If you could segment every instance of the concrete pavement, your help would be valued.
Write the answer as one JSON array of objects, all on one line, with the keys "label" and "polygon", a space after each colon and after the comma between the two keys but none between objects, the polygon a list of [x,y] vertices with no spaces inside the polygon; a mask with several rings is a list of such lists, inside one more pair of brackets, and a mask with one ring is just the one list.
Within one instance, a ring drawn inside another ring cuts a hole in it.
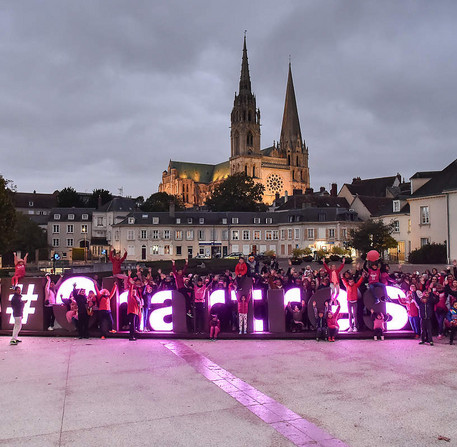
[{"label": "concrete pavement", "polygon": [[[9,337],[0,337],[1,405],[0,446],[189,446],[315,446],[348,445],[356,447],[387,446],[430,446],[457,445],[457,425],[454,420],[457,385],[457,347],[437,341],[434,347],[418,345],[416,340],[340,340],[335,343],[295,340],[222,340],[215,342],[203,340],[174,341],[195,354],[177,356],[165,345],[171,341],[111,339],[89,339],[23,337],[23,344],[8,346]],[[304,427],[308,421],[328,435],[322,442],[305,430],[288,438],[283,434],[292,423],[288,418],[269,423],[246,408],[253,403],[236,399],[214,381],[205,376],[195,363],[195,358],[202,359],[216,372],[219,365],[233,381],[246,384],[301,419],[294,425]],[[451,438],[450,443],[437,440],[440,435]]]}]

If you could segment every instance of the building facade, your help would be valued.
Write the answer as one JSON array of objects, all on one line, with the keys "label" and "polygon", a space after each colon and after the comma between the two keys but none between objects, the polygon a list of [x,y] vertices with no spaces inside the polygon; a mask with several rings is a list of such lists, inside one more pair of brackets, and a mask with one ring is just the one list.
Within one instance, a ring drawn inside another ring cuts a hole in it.
[{"label": "building facade", "polygon": [[260,111],[257,105],[255,96],[252,91],[245,37],[243,49],[239,90],[235,97],[231,115],[231,128],[230,137],[231,151],[229,160],[215,165],[174,161],[170,161],[167,170],[163,172],[158,191],[180,196],[187,207],[203,205],[216,185],[233,173],[243,172],[265,186],[264,202],[268,204],[272,203],[276,195],[292,194],[296,190],[304,191],[310,184],[308,161],[308,149],[302,137],[290,63],[289,68],[282,125],[279,142],[275,142],[271,147],[261,149],[261,132]]}]

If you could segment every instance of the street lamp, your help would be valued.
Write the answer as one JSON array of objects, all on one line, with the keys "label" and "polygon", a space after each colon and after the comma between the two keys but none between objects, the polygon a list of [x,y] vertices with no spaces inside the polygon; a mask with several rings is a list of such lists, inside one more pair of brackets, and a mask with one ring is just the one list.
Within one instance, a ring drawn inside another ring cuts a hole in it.
[{"label": "street lamp", "polygon": [[85,225],[83,225],[81,229],[81,231],[84,235],[84,259],[85,265],[87,262],[87,226]]}]

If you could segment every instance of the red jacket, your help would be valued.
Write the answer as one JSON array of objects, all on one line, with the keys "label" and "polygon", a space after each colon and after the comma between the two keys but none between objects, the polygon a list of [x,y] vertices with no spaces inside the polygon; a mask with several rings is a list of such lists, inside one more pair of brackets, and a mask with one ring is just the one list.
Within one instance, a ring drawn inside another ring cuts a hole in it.
[{"label": "red jacket", "polygon": [[247,265],[244,261],[243,263],[238,262],[235,268],[235,273],[238,277],[238,275],[242,275],[243,276],[247,274]]},{"label": "red jacket", "polygon": [[250,297],[247,297],[245,301],[242,301],[241,298],[238,298],[238,312],[242,314],[247,314],[248,312],[248,307],[250,299]]},{"label": "red jacket", "polygon": [[109,255],[109,259],[112,264],[112,267],[113,275],[119,274],[123,273],[122,272],[121,266],[125,259],[126,259],[127,253],[126,251],[123,256],[124,257],[118,258],[114,257],[113,252],[114,254],[114,250],[112,250]]},{"label": "red jacket", "polygon": [[347,300],[353,302],[358,300],[358,289],[362,283],[364,278],[362,275],[359,280],[351,286],[350,286],[344,278],[342,280],[347,292]]},{"label": "red jacket", "polygon": [[134,285],[131,285],[130,288],[128,295],[128,304],[127,313],[129,314],[133,314],[140,315],[141,308],[140,305],[140,300],[137,294],[136,298],[133,294]]},{"label": "red jacket", "polygon": [[327,317],[327,324],[328,328],[333,328],[331,329],[339,328],[338,319],[340,309],[340,305],[339,304],[336,311],[331,318],[329,317]]}]

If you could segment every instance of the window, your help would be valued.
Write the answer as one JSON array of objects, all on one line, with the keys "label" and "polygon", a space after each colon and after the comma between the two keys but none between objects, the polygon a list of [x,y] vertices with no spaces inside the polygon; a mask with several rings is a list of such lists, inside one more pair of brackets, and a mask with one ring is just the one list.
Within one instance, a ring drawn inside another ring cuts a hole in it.
[{"label": "window", "polygon": [[74,220],[75,219],[75,215],[73,214],[69,214],[68,216],[68,220]]},{"label": "window", "polygon": [[88,231],[88,225],[86,224],[82,224],[81,227],[81,233],[85,234],[83,233],[86,233],[87,235]]},{"label": "window", "polygon": [[394,200],[393,203],[393,212],[400,212],[400,200]]},{"label": "window", "polygon": [[128,220],[128,224],[130,224],[130,225],[135,223],[135,218],[133,217],[129,217]]},{"label": "window", "polygon": [[199,224],[204,224],[205,223],[205,219],[203,218],[199,218]]},{"label": "window", "polygon": [[150,249],[150,254],[153,255],[158,255],[159,253],[159,246],[157,245],[153,245]]},{"label": "window", "polygon": [[60,220],[61,216],[60,214],[54,214],[54,220]]},{"label": "window", "polygon": [[164,230],[163,233],[163,239],[167,239],[166,240],[170,239],[170,230],[166,229],[168,230]]},{"label": "window", "polygon": [[268,218],[266,218],[265,221],[266,224],[272,224],[272,220],[274,220],[270,217]]},{"label": "window", "polygon": [[280,232],[281,236],[281,240],[285,240],[286,238],[286,231],[285,229],[281,229]]},{"label": "window", "polygon": [[288,229],[287,231],[288,237],[287,237],[290,241],[293,237],[293,231],[292,229]]},{"label": "window", "polygon": [[222,218],[222,224],[226,225],[227,223],[227,218]]},{"label": "window", "polygon": [[425,244],[426,245],[430,244],[430,239],[428,238],[421,238],[421,246],[422,248]]},{"label": "window", "polygon": [[59,245],[59,239],[57,238],[53,238],[52,241],[52,246],[54,247],[58,247]]},{"label": "window", "polygon": [[73,247],[74,245],[74,239],[72,238],[68,238],[66,241],[66,246],[69,247]]},{"label": "window", "polygon": [[422,225],[428,224],[430,223],[429,208],[428,206],[421,206],[420,209],[420,221]]},{"label": "window", "polygon": [[147,239],[147,230],[145,229],[141,229],[140,234],[140,239]]},{"label": "window", "polygon": [[164,254],[169,255],[171,251],[170,249],[170,245],[165,245],[164,248]]},{"label": "window", "polygon": [[52,227],[52,233],[56,234],[60,233],[60,225],[58,224],[54,224]]},{"label": "window", "polygon": [[205,230],[198,230],[198,239],[202,241],[206,240],[205,239]]},{"label": "window", "polygon": [[341,231],[341,238],[343,239],[347,239],[347,230],[346,228],[342,228]]},{"label": "window", "polygon": [[272,230],[266,230],[265,233],[265,239],[268,240],[272,240],[273,238],[272,234]]},{"label": "window", "polygon": [[312,228],[307,230],[307,237],[309,240],[313,240],[314,238],[314,228]]},{"label": "window", "polygon": [[294,216],[289,216],[288,219],[289,222],[293,222],[294,220]]},{"label": "window", "polygon": [[232,240],[239,240],[239,230],[232,230]]},{"label": "window", "polygon": [[181,256],[182,254],[182,246],[176,246],[176,255]]},{"label": "window", "polygon": [[301,229],[298,228],[294,229],[294,238],[295,240],[299,240],[300,238],[300,230]]},{"label": "window", "polygon": [[187,230],[186,233],[186,240],[193,240],[194,238],[194,231],[192,230]]},{"label": "window", "polygon": [[411,231],[411,219],[408,219],[408,233],[412,232]]},{"label": "window", "polygon": [[180,218],[176,218],[176,224],[181,224],[181,219]]},{"label": "window", "polygon": [[136,239],[134,237],[134,230],[128,230],[127,233],[127,240],[132,240]]},{"label": "window", "polygon": [[215,241],[217,238],[217,230],[214,228],[210,230],[210,239],[211,241]]},{"label": "window", "polygon": [[233,217],[231,220],[232,224],[238,224],[239,222],[239,218],[237,217]]},{"label": "window", "polygon": [[159,239],[159,230],[152,230],[152,239],[155,240]]},{"label": "window", "polygon": [[97,226],[103,226],[103,217],[97,217]]},{"label": "window", "polygon": [[400,222],[398,220],[394,220],[396,221],[393,221],[393,232],[395,233],[399,233],[400,231]]},{"label": "window", "polygon": [[82,214],[82,220],[88,220],[88,216],[89,218],[88,214]]},{"label": "window", "polygon": [[253,218],[254,225],[255,224],[260,224],[261,220],[260,218]]},{"label": "window", "polygon": [[261,231],[259,230],[254,230],[253,235],[254,240],[260,240],[261,238]]},{"label": "window", "polygon": [[116,230],[115,233],[115,240],[118,241],[120,240],[120,235],[119,230]]},{"label": "window", "polygon": [[193,222],[193,218],[187,218],[187,222],[188,224],[192,224]]},{"label": "window", "polygon": [[243,230],[242,233],[242,239],[245,240],[250,240],[250,231],[248,230]]},{"label": "window", "polygon": [[227,241],[228,239],[228,230],[222,230],[222,240]]},{"label": "window", "polygon": [[34,206],[34,202],[33,201],[29,201],[29,207],[33,207]]},{"label": "window", "polygon": [[273,236],[273,240],[279,240],[279,230],[273,230],[272,232]]},{"label": "window", "polygon": [[178,230],[176,231],[175,232],[175,240],[182,240],[183,238],[183,232],[182,230]]},{"label": "window", "polygon": [[74,225],[72,224],[68,224],[67,227],[67,233],[74,233]]},{"label": "window", "polygon": [[328,228],[328,238],[330,239],[334,239],[335,237],[335,230],[334,228],[330,228],[329,230]]},{"label": "window", "polygon": [[153,217],[152,222],[154,225],[159,224],[159,217]]}]

